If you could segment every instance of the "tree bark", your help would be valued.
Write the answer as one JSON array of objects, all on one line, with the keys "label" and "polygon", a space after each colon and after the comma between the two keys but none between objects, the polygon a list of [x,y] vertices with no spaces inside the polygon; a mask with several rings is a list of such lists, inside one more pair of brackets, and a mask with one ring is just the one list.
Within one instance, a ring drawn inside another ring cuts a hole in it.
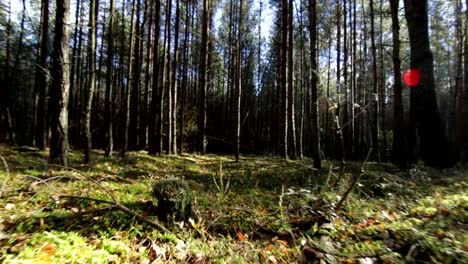
[{"label": "tree bark", "polygon": [[[411,68],[421,71],[421,81],[418,85],[411,87],[410,102],[410,121],[411,125],[409,145],[411,149],[419,150],[420,156],[425,163],[430,166],[443,167],[450,166],[451,161],[448,148],[448,143],[444,134],[437,103],[434,82],[434,72],[433,55],[430,48],[428,25],[427,0],[405,0],[405,15],[408,26],[411,54]],[[420,141],[419,148],[416,143],[419,136]]]},{"label": "tree bark", "polygon": [[160,0],[154,0],[154,19],[155,23],[154,26],[155,32],[154,36],[153,57],[153,64],[152,97],[148,125],[149,143],[148,154],[155,155],[161,151],[160,146],[160,142],[159,125],[161,116],[158,114],[160,107],[160,102],[159,98],[161,94],[159,84],[159,65],[160,61],[159,54],[160,21],[160,7],[161,5]]},{"label": "tree bark", "polygon": [[110,3],[109,17],[107,37],[107,60],[106,79],[105,102],[105,121],[104,119],[105,127],[105,156],[109,157],[113,155],[113,102],[111,101],[113,93],[113,45],[114,38],[113,36],[114,12],[114,8],[115,0],[111,0]]},{"label": "tree bark", "polygon": [[370,33],[371,43],[372,65],[372,93],[371,99],[372,103],[372,107],[371,109],[373,118],[371,120],[371,147],[374,151],[373,150],[374,159],[380,160],[380,155],[379,140],[378,136],[380,131],[379,126],[379,113],[378,90],[377,62],[376,46],[375,39],[375,22],[374,1],[370,0]]},{"label": "tree bark", "polygon": [[406,156],[407,152],[405,148],[407,145],[405,136],[403,104],[401,76],[400,44],[400,39],[399,30],[400,30],[398,13],[399,7],[399,0],[390,0],[392,23],[393,58],[394,91],[393,98],[393,143],[392,161],[397,164],[402,168],[405,168],[407,164],[407,158]]},{"label": "tree bark", "polygon": [[171,102],[168,102],[172,105],[170,114],[171,124],[172,124],[171,129],[172,140],[171,141],[172,145],[168,147],[171,148],[173,154],[178,154],[177,147],[177,91],[178,87],[177,76],[177,72],[179,60],[179,42],[180,10],[180,1],[176,0],[176,14],[175,18],[174,39],[174,55],[172,67],[171,95]]},{"label": "tree bark", "polygon": [[201,154],[205,154],[206,152],[207,139],[206,138],[206,122],[207,114],[206,116],[207,101],[206,94],[208,85],[207,81],[208,75],[208,47],[209,25],[210,4],[210,0],[204,0],[203,3],[202,33],[201,52],[200,79],[200,104],[198,129],[199,131],[198,148]]},{"label": "tree bark", "polygon": [[241,123],[241,107],[242,85],[242,26],[243,0],[240,0],[239,7],[237,41],[236,47],[237,51],[236,62],[237,69],[236,70],[237,74],[236,79],[236,120],[235,149],[235,158],[236,162],[239,162],[240,150]]},{"label": "tree bark", "polygon": [[311,51],[310,55],[311,75],[311,101],[312,99],[311,115],[312,141],[311,139],[312,147],[312,152],[314,163],[314,168],[321,169],[320,146],[319,121],[318,92],[318,77],[317,50],[316,51],[317,43],[317,5],[316,0],[309,0],[309,19],[310,41]]},{"label": "tree bark", "polygon": [[282,138],[282,154],[283,158],[288,159],[288,116],[288,100],[289,92],[287,78],[287,72],[288,70],[287,65],[288,43],[288,0],[282,0],[281,5],[281,64],[281,70],[280,74],[281,80],[280,88],[281,90],[281,109],[280,113],[282,122],[282,130],[280,134]]},{"label": "tree bark", "polygon": [[47,84],[48,66],[47,59],[48,55],[49,33],[49,0],[42,0],[42,7],[41,42],[40,46],[39,59],[39,65],[36,69],[36,80],[39,94],[37,111],[36,120],[36,144],[40,150],[44,150],[46,145],[46,129],[47,124],[46,113],[46,100]]},{"label": "tree bark", "polygon": [[53,81],[52,88],[54,92],[51,101],[51,109],[52,113],[51,128],[52,132],[51,137],[49,163],[67,166],[68,144],[68,100],[70,83],[69,74],[69,48],[68,44],[69,38],[69,18],[70,4],[69,0],[56,0],[56,17],[54,42],[53,65]]},{"label": "tree bark", "polygon": [[98,0],[90,0],[89,21],[88,64],[89,74],[87,96],[86,101],[85,118],[84,125],[85,131],[84,131],[86,146],[85,144],[84,162],[88,164],[91,160],[92,141],[91,124],[91,114],[92,108],[93,98],[95,87],[96,65],[96,21],[98,14]]}]

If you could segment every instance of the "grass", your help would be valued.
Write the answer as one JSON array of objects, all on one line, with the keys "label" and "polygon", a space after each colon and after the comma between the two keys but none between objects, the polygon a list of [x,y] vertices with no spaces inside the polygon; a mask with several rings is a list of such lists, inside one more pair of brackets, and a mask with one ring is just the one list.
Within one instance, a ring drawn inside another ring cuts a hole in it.
[{"label": "grass", "polygon": [[[312,171],[310,160],[286,161],[280,158],[259,156],[242,156],[239,164],[231,156],[186,154],[178,156],[149,156],[144,152],[131,152],[124,158],[105,158],[100,150],[94,152],[96,159],[92,165],[81,164],[82,154],[74,149],[70,154],[70,165],[75,170],[46,167],[46,152],[0,145],[0,153],[7,161],[10,174],[8,179],[5,170],[0,170],[1,181],[7,180],[0,201],[0,260],[6,263],[292,263],[305,259],[320,258],[331,263],[356,263],[368,258],[388,263],[420,262],[433,263],[468,263],[468,172],[458,169],[439,171],[417,165],[408,171],[399,171],[389,164],[369,163],[365,174],[339,211],[333,210],[360,165],[349,162],[344,178],[335,189],[331,187],[339,170],[328,170],[334,163],[324,162],[324,170]],[[151,195],[151,186],[154,182],[169,177],[184,178],[195,193],[194,208],[198,218],[184,223],[165,223],[169,233],[162,233],[120,211],[103,211],[88,215],[80,215],[81,212],[98,208],[104,205],[88,200],[60,200],[60,195],[82,196],[110,200],[109,195],[95,184],[89,178],[114,194],[125,206],[150,220],[156,220],[155,200]],[[309,256],[306,248],[312,248],[317,254]],[[219,187],[223,177],[224,188]]]}]

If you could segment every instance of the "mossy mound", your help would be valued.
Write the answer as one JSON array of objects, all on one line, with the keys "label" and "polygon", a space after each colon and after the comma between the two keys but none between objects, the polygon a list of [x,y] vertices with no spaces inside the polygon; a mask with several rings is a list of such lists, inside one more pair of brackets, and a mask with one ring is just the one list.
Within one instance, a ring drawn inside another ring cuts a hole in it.
[{"label": "mossy mound", "polygon": [[171,219],[178,221],[184,221],[194,217],[192,208],[193,194],[187,182],[181,179],[175,178],[169,178],[157,182],[153,184],[153,194],[157,201],[157,214],[160,220],[167,221]]}]

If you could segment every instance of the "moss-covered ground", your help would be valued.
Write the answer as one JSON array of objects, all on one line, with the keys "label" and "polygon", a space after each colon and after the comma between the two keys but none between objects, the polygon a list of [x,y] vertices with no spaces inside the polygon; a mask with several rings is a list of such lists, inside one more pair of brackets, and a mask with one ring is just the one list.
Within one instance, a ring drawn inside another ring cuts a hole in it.
[{"label": "moss-covered ground", "polygon": [[[468,172],[461,169],[439,170],[416,166],[407,171],[401,171],[389,164],[367,163],[363,174],[353,190],[339,209],[335,208],[348,186],[359,173],[360,163],[348,163],[343,176],[335,187],[340,171],[338,164],[325,161],[323,170],[313,170],[309,159],[289,161],[274,157],[256,156],[242,156],[239,164],[230,156],[185,154],[177,156],[150,157],[144,152],[129,152],[125,158],[116,157],[106,158],[102,152],[94,152],[95,162],[90,165],[81,164],[82,152],[71,150],[69,159],[71,169],[47,166],[47,153],[31,148],[20,148],[0,144],[0,154],[5,160],[0,167],[0,262],[7,263],[468,263]],[[194,193],[194,210],[197,217],[186,222],[158,222],[170,232],[162,232],[138,219],[115,208],[106,211],[107,204],[87,199],[72,199],[66,196],[75,196],[111,201],[110,192],[127,208],[151,221],[157,221],[156,200],[150,193],[153,182],[169,177],[185,178]]]}]

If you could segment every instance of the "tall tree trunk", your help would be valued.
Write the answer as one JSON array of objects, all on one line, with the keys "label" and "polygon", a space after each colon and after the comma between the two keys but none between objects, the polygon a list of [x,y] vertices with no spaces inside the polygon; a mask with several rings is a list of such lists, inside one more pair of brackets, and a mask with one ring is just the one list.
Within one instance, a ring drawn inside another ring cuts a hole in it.
[{"label": "tall tree trunk", "polygon": [[[333,120],[339,120],[341,104],[341,98],[340,93],[341,95],[343,89],[341,81],[341,51],[342,53],[341,46],[341,0],[336,1],[337,4],[336,9],[337,14],[336,29],[337,27],[336,42],[337,40],[336,49],[337,56],[336,63],[336,86],[337,100],[336,105],[337,107],[335,111],[335,116],[332,117]],[[341,160],[345,160],[345,157],[341,155],[346,152],[342,149],[338,152]],[[332,148],[337,150],[339,147],[335,144]],[[332,137],[336,138],[336,134]]]},{"label": "tall tree trunk", "polygon": [[447,140],[444,134],[437,103],[434,82],[434,72],[433,55],[430,48],[428,25],[427,0],[404,0],[406,21],[407,20],[411,52],[411,68],[421,71],[421,82],[411,88],[410,101],[411,134],[409,146],[413,148],[417,147],[416,140],[418,135],[420,139],[419,152],[423,161],[430,166],[435,166],[444,167],[450,165],[451,161],[447,144]]},{"label": "tall tree trunk", "polygon": [[185,8],[185,31],[183,45],[183,69],[182,84],[179,89],[181,94],[180,98],[181,104],[180,103],[179,130],[180,131],[179,138],[179,150],[182,155],[184,148],[184,125],[185,125],[184,121],[186,98],[186,92],[188,89],[188,76],[189,72],[188,63],[188,58],[189,54],[188,53],[189,47],[188,43],[189,39],[189,33],[191,29],[190,14],[190,2],[191,1],[187,0]]},{"label": "tall tree trunk", "polygon": [[314,168],[321,168],[320,147],[319,121],[318,92],[318,75],[317,52],[316,48],[317,46],[317,5],[316,0],[309,0],[309,19],[310,41],[311,51],[310,55],[311,75],[311,87],[312,99],[311,115],[312,141],[311,139],[312,147],[312,153],[314,161]]},{"label": "tall tree trunk", "polygon": [[[466,165],[468,162],[468,99],[468,12],[465,10],[465,25],[464,32],[465,36],[463,46],[463,55],[464,62],[463,69],[464,67],[463,76],[463,87],[459,95],[459,107],[458,114],[459,112],[458,125],[458,139],[460,151],[460,160],[461,164]],[[465,1],[465,6],[468,6],[468,0]]]},{"label": "tall tree trunk", "polygon": [[154,28],[155,32],[154,36],[153,57],[153,65],[152,96],[149,119],[148,122],[149,145],[148,152],[151,155],[155,155],[161,151],[160,146],[160,140],[159,125],[161,117],[159,113],[160,107],[160,102],[159,98],[161,93],[161,89],[159,85],[159,65],[160,61],[159,54],[160,21],[160,16],[161,12],[160,9],[161,5],[160,0],[154,0],[154,15],[155,13],[154,22],[155,20]]},{"label": "tall tree trunk", "polygon": [[148,124],[149,113],[148,109],[150,100],[150,89],[152,74],[153,52],[152,48],[153,34],[153,21],[154,11],[153,13],[154,0],[149,1],[145,1],[145,21],[147,21],[147,31],[146,54],[145,82],[144,104],[142,113],[141,118],[141,137],[140,148],[147,148],[149,141],[149,137]]},{"label": "tall tree trunk", "polygon": [[129,76],[131,85],[130,90],[128,96],[130,96],[131,100],[129,108],[129,126],[128,139],[129,149],[137,149],[140,140],[139,135],[140,120],[139,116],[140,108],[140,93],[141,63],[141,57],[142,31],[142,27],[140,19],[141,7],[141,0],[136,0],[136,7],[135,20],[133,28],[134,32],[133,37],[133,51],[132,58],[133,56],[131,71]]},{"label": "tall tree trunk", "polygon": [[393,103],[394,107],[393,112],[393,145],[392,160],[402,168],[406,168],[407,158],[406,156],[407,152],[404,146],[407,146],[405,135],[404,122],[403,99],[402,95],[401,70],[400,50],[399,19],[398,15],[399,5],[399,0],[390,0],[392,23],[393,56],[393,64],[394,86]]},{"label": "tall tree trunk", "polygon": [[281,85],[280,83],[282,105],[280,113],[282,122],[282,130],[280,134],[282,138],[282,156],[287,159],[288,159],[288,101],[289,91],[288,93],[287,70],[288,36],[288,0],[282,0],[281,5],[281,60],[281,70],[280,74],[281,78]]},{"label": "tall tree trunk", "polygon": [[380,0],[379,10],[380,16],[380,20],[379,24],[380,28],[379,43],[380,44],[379,51],[380,73],[378,94],[379,110],[379,115],[380,119],[378,121],[380,122],[379,126],[379,130],[381,131],[382,138],[379,150],[381,151],[379,156],[381,161],[386,162],[387,160],[387,133],[385,128],[386,110],[386,99],[385,101],[386,93],[386,86],[385,84],[386,80],[386,76],[384,66],[384,56],[385,58],[384,49],[384,42],[383,37],[384,33],[383,20],[383,0]]},{"label": "tall tree trunk", "polygon": [[237,53],[236,60],[237,60],[236,64],[237,68],[236,70],[237,74],[236,79],[236,124],[235,147],[235,158],[236,162],[239,162],[240,150],[241,123],[241,107],[242,85],[242,26],[243,0],[240,0],[239,7],[238,23],[237,42],[236,46]]},{"label": "tall tree trunk", "polygon": [[[124,126],[123,131],[123,138],[122,136],[123,144],[120,154],[123,158],[124,157],[128,148],[129,140],[130,111],[131,98],[134,92],[135,86],[134,73],[133,75],[134,67],[134,62],[136,54],[135,51],[138,46],[135,42],[137,29],[136,22],[136,18],[139,14],[136,11],[136,0],[133,0],[132,3],[131,19],[130,32],[130,39],[128,73],[127,72],[128,80],[124,88],[125,90],[124,97],[121,98],[125,101],[124,108],[120,110],[123,112],[123,116],[122,125]],[[132,133],[132,137],[136,136],[136,134]],[[120,56],[124,56],[121,53]]]},{"label": "tall tree trunk", "polygon": [[[344,99],[342,104],[343,112],[343,121],[342,119],[343,124],[347,124],[349,120],[349,113],[348,108],[350,107],[349,102],[349,98],[348,68],[349,50],[348,39],[348,7],[347,0],[343,0],[343,87],[342,92],[344,95]],[[345,140],[345,152],[347,156],[350,151],[350,145],[349,134],[350,136],[349,126],[345,126],[342,131],[341,131]]]},{"label": "tall tree trunk", "polygon": [[170,114],[172,110],[171,99],[172,101],[172,95],[170,89],[172,80],[171,79],[171,28],[172,6],[172,0],[167,0],[166,5],[166,33],[165,54],[164,65],[163,88],[167,93],[167,112],[165,112],[166,117],[168,125],[167,127],[166,138],[167,145],[166,154],[172,154],[172,148],[171,150],[172,142],[172,125],[171,121]]},{"label": "tall tree trunk", "polygon": [[74,51],[71,53],[75,53],[75,57],[72,58],[73,64],[72,64],[74,80],[70,84],[69,104],[68,108],[69,114],[69,125],[70,143],[73,145],[80,146],[81,141],[80,134],[80,126],[81,110],[80,112],[81,105],[80,101],[81,97],[81,89],[84,78],[82,78],[83,70],[82,59],[83,61],[83,44],[84,10],[84,6],[81,2],[78,14],[79,18],[75,21],[77,22],[75,30],[77,32],[77,36],[76,43],[74,43]]},{"label": "tall tree trunk", "polygon": [[106,79],[105,104],[105,135],[105,156],[109,157],[113,155],[113,108],[114,102],[111,101],[113,94],[113,47],[114,35],[113,29],[114,25],[114,8],[115,0],[111,0],[110,3],[109,17],[107,37],[107,56]]},{"label": "tall tree trunk", "polygon": [[168,102],[172,105],[170,114],[171,124],[172,124],[171,129],[172,140],[171,141],[172,145],[168,147],[171,148],[173,154],[177,154],[177,94],[178,85],[177,78],[177,72],[179,60],[179,42],[180,10],[180,1],[176,0],[176,14],[175,18],[174,41],[174,57],[172,67],[172,71],[171,94],[171,102]]},{"label": "tall tree trunk", "polygon": [[88,64],[89,74],[87,94],[86,102],[84,126],[85,130],[84,133],[86,145],[85,144],[84,162],[88,164],[91,160],[92,141],[91,124],[91,115],[93,99],[94,92],[95,88],[96,70],[96,21],[98,14],[98,0],[90,0],[89,19],[89,27],[88,60]]},{"label": "tall tree trunk", "polygon": [[56,0],[56,14],[53,61],[53,83],[52,88],[54,92],[51,101],[51,109],[52,113],[51,128],[52,132],[50,146],[49,163],[67,166],[68,144],[68,101],[70,81],[69,76],[69,48],[68,44],[69,38],[69,18],[70,4],[69,0]]},{"label": "tall tree trunk", "polygon": [[289,100],[288,104],[289,106],[289,122],[291,127],[292,141],[290,141],[292,144],[291,156],[294,160],[297,155],[296,129],[295,114],[295,107],[294,76],[294,22],[293,24],[294,19],[293,0],[289,0],[288,15],[288,78]]},{"label": "tall tree trunk", "polygon": [[379,141],[378,137],[379,133],[379,111],[378,92],[378,88],[377,63],[377,59],[375,37],[375,22],[374,1],[370,0],[370,32],[371,42],[372,64],[372,99],[372,113],[373,117],[371,120],[371,146],[373,149],[374,156],[376,160],[380,160],[380,156]]},{"label": "tall tree trunk", "polygon": [[305,56],[305,47],[304,49],[305,41],[304,34],[303,13],[303,9],[301,4],[299,21],[300,39],[300,79],[299,83],[300,89],[300,117],[299,134],[299,138],[298,142],[299,146],[299,156],[301,160],[304,158],[303,137],[304,139],[304,117],[305,111],[304,112],[305,103],[305,98],[304,100],[306,88],[304,90],[305,80],[307,80],[305,72],[305,62],[304,64]]},{"label": "tall tree trunk", "polygon": [[356,156],[356,134],[355,130],[356,124],[356,117],[355,108],[356,104],[357,82],[357,63],[358,65],[357,55],[357,0],[353,0],[353,25],[352,33],[353,31],[352,42],[352,75],[351,98],[351,139],[350,137],[351,154],[354,159]]},{"label": "tall tree trunk", "polygon": [[44,150],[46,145],[46,123],[46,100],[47,84],[48,66],[47,59],[48,55],[49,33],[49,0],[42,0],[42,7],[41,42],[40,46],[39,59],[39,64],[36,70],[36,80],[39,93],[38,104],[36,119],[37,124],[36,127],[36,144],[40,150]]},{"label": "tall tree trunk", "polygon": [[208,50],[209,24],[209,17],[211,5],[209,0],[203,0],[203,7],[202,30],[201,54],[200,77],[200,107],[198,129],[199,131],[198,148],[201,153],[202,154],[206,153],[206,147],[207,143],[206,134],[206,120],[207,116],[206,112],[207,104],[207,100],[206,96],[208,84],[207,82],[208,74]]},{"label": "tall tree trunk", "polygon": [[8,138],[11,143],[15,143],[15,134],[13,128],[12,120],[11,115],[11,106],[12,104],[10,99],[11,97],[11,92],[9,88],[11,85],[11,64],[10,66],[11,58],[11,46],[12,32],[11,9],[11,1],[8,8],[8,20],[6,28],[6,34],[7,38],[6,43],[6,50],[5,71],[5,75],[4,77],[6,82],[6,86],[1,89],[5,90],[0,99],[2,103],[2,108],[0,114],[4,116],[4,125],[6,128],[8,134]]},{"label": "tall tree trunk", "polygon": [[15,58],[13,63],[13,67],[10,78],[11,83],[9,87],[15,87],[12,89],[12,96],[8,99],[13,101],[12,108],[12,112],[13,128],[15,135],[15,143],[24,144],[25,133],[26,129],[24,124],[29,122],[18,122],[18,120],[26,120],[25,111],[19,106],[21,97],[25,98],[27,95],[21,95],[21,90],[19,89],[21,84],[18,80],[18,74],[21,61],[20,62],[23,53],[25,29],[26,9],[26,4],[25,0],[22,0],[22,5],[23,7],[20,24],[19,35],[17,40],[17,44]]}]

